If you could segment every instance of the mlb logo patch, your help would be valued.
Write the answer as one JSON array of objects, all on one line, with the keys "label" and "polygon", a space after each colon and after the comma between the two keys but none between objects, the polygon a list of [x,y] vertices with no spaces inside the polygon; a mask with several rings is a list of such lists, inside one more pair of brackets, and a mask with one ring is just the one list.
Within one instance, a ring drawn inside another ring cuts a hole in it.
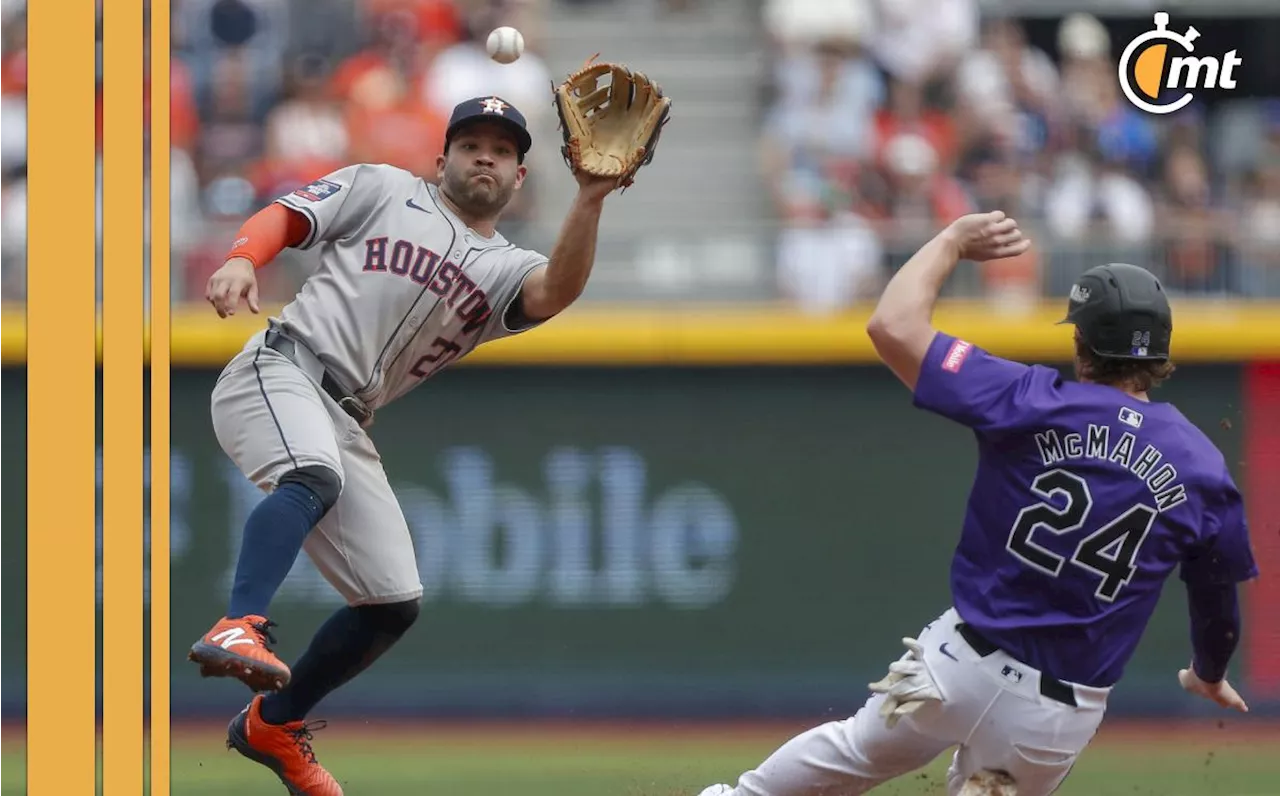
[{"label": "mlb logo patch", "polygon": [[957,339],[952,344],[942,362],[942,368],[949,372],[955,373],[959,371],[963,363],[969,354],[973,347],[971,343]]},{"label": "mlb logo patch", "polygon": [[1130,426],[1136,429],[1141,427],[1143,420],[1143,415],[1137,411],[1127,407],[1121,407],[1118,418],[1120,422]]},{"label": "mlb logo patch", "polygon": [[304,187],[294,191],[292,195],[314,202],[320,201],[339,192],[343,187],[336,183],[322,179],[319,179]]},{"label": "mlb logo patch", "polygon": [[1020,683],[1023,678],[1023,673],[1009,665],[1005,665],[1002,670],[1001,674],[1007,679],[1015,683]]}]

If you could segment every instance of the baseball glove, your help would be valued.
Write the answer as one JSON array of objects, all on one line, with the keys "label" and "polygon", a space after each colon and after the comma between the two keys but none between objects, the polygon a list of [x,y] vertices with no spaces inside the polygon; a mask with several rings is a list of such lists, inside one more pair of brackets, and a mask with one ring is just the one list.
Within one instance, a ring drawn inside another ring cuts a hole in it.
[{"label": "baseball glove", "polygon": [[617,178],[619,186],[624,188],[632,184],[637,171],[652,161],[661,131],[669,118],[671,100],[664,96],[659,85],[643,74],[614,63],[595,63],[595,55],[584,66],[553,89],[564,142],[562,153],[572,171],[582,171],[595,176]]}]

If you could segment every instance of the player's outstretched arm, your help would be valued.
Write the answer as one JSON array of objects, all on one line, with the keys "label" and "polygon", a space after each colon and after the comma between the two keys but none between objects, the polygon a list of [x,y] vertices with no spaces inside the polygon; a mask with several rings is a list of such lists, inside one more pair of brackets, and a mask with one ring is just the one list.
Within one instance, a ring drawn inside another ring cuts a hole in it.
[{"label": "player's outstretched arm", "polygon": [[914,390],[922,364],[936,331],[932,325],[932,316],[941,288],[961,259],[984,261],[1015,256],[1029,249],[1030,241],[1024,237],[1015,220],[996,210],[991,213],[973,214],[960,217],[921,248],[894,276],[886,287],[868,324],[867,331],[880,357],[907,387]]},{"label": "player's outstretched arm", "polygon": [[210,278],[206,287],[206,298],[213,306],[221,318],[233,315],[243,299],[254,314],[260,311],[256,278],[256,269],[270,262],[286,247],[299,245],[310,231],[310,222],[300,213],[274,203],[255,214],[242,225],[235,241],[223,264]]},{"label": "player's outstretched arm", "polygon": [[563,224],[546,266],[535,271],[524,281],[520,296],[522,316],[531,321],[541,321],[555,316],[574,302],[581,294],[588,280],[595,258],[599,224],[605,198],[617,187],[618,179],[594,177],[580,172],[576,175],[579,185],[579,190]]}]

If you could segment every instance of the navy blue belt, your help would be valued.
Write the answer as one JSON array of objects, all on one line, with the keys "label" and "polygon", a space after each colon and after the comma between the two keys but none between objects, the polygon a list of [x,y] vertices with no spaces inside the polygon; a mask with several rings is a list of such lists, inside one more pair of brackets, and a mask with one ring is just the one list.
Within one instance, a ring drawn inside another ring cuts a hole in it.
[{"label": "navy blue belt", "polygon": [[[321,388],[351,417],[363,427],[371,422],[374,413],[358,398],[339,383],[313,354],[306,359],[314,360],[314,364],[320,369],[320,373],[310,374],[319,380]],[[272,327],[266,332],[264,343],[267,347],[279,352],[307,372],[306,362],[300,352],[301,345],[295,340],[279,329]]]},{"label": "navy blue belt", "polygon": [[[1072,707],[1078,707],[1073,687],[1066,683],[1041,672],[1040,683],[1040,693],[1045,697]],[[986,657],[1000,650],[997,646],[984,637],[975,629],[966,623],[958,623],[956,629],[972,649],[981,657]]]}]

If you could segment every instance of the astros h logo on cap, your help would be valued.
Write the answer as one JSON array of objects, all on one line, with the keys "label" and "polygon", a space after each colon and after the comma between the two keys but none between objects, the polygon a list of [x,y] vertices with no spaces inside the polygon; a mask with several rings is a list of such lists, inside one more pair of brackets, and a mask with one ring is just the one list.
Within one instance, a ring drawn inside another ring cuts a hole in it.
[{"label": "astros h logo on cap", "polygon": [[[1121,88],[1129,101],[1142,110],[1155,114],[1168,114],[1185,107],[1193,98],[1192,89],[1234,89],[1237,85],[1232,71],[1243,62],[1233,48],[1220,58],[1212,55],[1194,56],[1195,42],[1201,34],[1193,27],[1188,27],[1184,35],[1167,30],[1170,15],[1166,12],[1155,12],[1154,17],[1155,28],[1138,36],[1127,45],[1119,61],[1118,76]],[[1171,54],[1171,44],[1186,54]]]}]

